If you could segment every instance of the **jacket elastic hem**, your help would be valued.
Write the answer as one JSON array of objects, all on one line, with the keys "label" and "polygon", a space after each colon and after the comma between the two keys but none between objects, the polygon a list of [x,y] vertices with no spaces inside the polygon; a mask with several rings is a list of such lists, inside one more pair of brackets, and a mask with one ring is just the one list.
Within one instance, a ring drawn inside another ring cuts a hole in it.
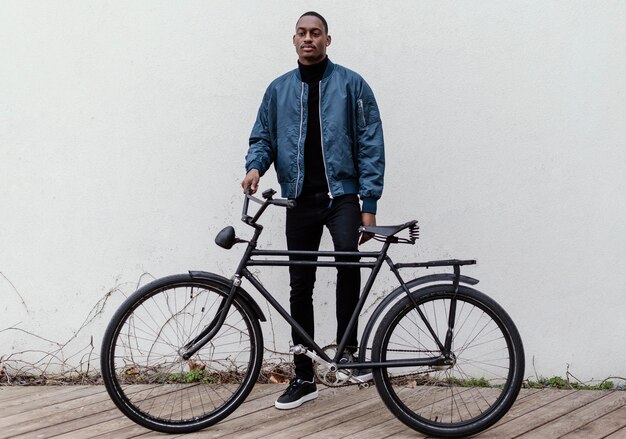
[{"label": "jacket elastic hem", "polygon": [[376,214],[377,208],[377,200],[372,198],[362,198],[362,212],[367,213]]}]

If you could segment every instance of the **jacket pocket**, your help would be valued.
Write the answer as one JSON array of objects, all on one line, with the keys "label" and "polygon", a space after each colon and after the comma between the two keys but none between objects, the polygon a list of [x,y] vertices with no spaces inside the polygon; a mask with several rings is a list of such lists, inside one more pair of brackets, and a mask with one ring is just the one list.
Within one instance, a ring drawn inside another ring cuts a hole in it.
[{"label": "jacket pocket", "polygon": [[365,111],[363,100],[364,99],[358,99],[357,102],[357,123],[359,127],[363,128],[367,126]]}]

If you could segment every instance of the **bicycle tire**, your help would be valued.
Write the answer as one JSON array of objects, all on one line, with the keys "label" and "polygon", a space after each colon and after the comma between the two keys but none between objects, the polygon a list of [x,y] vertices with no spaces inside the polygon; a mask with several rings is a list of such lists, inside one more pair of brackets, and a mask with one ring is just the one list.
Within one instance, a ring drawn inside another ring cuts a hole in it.
[{"label": "bicycle tire", "polygon": [[200,430],[218,422],[230,414],[243,402],[254,386],[261,367],[263,351],[263,338],[259,322],[245,300],[236,296],[224,323],[214,338],[188,360],[182,360],[180,349],[212,321],[222,301],[230,292],[228,288],[210,280],[192,278],[188,273],[158,279],[139,289],[126,300],[114,315],[106,330],[103,340],[101,356],[101,368],[103,380],[110,397],[121,411],[133,421],[152,430],[168,433],[185,433]]},{"label": "bicycle tire", "polygon": [[[482,431],[494,424],[510,409],[520,391],[524,370],[524,354],[522,340],[511,318],[495,301],[479,291],[460,284],[456,296],[452,284],[427,286],[410,294],[443,344],[448,327],[448,314],[452,297],[456,298],[456,319],[452,347],[455,358],[453,366],[442,368],[423,366],[375,368],[373,374],[377,389],[385,404],[396,417],[411,428],[427,435],[446,438],[465,437]],[[375,362],[396,359],[439,357],[441,352],[409,297],[404,297],[390,309],[381,322],[374,339],[372,357]]]}]

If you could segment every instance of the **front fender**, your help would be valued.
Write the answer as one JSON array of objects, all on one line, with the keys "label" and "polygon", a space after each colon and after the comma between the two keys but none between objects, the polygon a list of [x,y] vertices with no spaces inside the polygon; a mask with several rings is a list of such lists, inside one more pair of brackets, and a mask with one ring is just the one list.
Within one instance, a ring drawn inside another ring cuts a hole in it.
[{"label": "front fender", "polygon": [[[212,281],[221,285],[230,290],[233,284],[231,280],[223,276],[213,273],[201,271],[189,271],[189,275],[193,278],[198,279],[202,279]],[[242,288],[238,286],[237,293],[252,310],[260,321],[265,322],[266,318],[264,314],[254,299],[249,294],[249,293]]]},{"label": "front fender", "polygon": [[[383,311],[401,295],[406,294],[402,286],[399,286],[384,298],[382,302],[377,306],[368,321],[361,338],[359,352],[359,361],[364,361],[366,354],[369,338],[375,325]],[[407,287],[411,290],[415,287],[425,284],[437,282],[453,282],[456,277],[454,273],[439,273],[416,278],[406,283]],[[468,276],[460,275],[459,280],[460,284],[475,285],[480,281]]]}]

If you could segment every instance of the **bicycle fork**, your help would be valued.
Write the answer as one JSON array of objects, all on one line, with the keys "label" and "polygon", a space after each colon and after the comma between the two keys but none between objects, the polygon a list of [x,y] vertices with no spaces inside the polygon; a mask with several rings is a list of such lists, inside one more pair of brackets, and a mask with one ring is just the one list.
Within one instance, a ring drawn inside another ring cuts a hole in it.
[{"label": "bicycle fork", "polygon": [[241,275],[235,275],[232,280],[233,280],[230,292],[227,296],[223,298],[213,319],[197,336],[183,346],[181,350],[181,356],[184,360],[188,360],[194,354],[210,341],[217,333],[219,331],[225,320],[236,293],[237,288],[241,285]]},{"label": "bicycle fork", "polygon": [[249,217],[246,213],[248,204],[248,198],[246,198],[241,220],[254,227],[255,231],[252,238],[248,241],[242,240],[235,238],[236,242],[247,242],[248,244],[235,273],[231,279],[232,283],[229,294],[221,300],[217,313],[213,319],[201,333],[183,346],[180,351],[181,356],[184,360],[188,360],[194,354],[210,341],[219,331],[225,321],[238,289],[242,282],[242,274],[253,250],[256,248],[258,238],[263,228],[262,226],[255,223],[256,220],[266,208],[267,204],[259,210],[254,218]]}]

